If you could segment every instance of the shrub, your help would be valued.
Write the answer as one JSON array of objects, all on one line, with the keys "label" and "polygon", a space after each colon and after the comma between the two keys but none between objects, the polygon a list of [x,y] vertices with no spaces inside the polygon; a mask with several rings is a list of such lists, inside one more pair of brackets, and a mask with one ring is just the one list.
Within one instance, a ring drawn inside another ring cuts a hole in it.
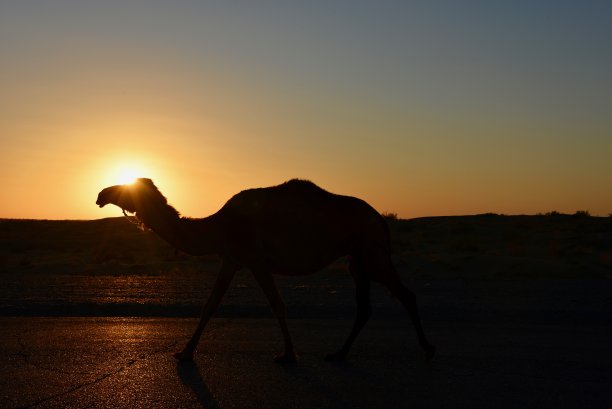
[{"label": "shrub", "polygon": [[398,218],[397,213],[385,212],[384,212],[381,214],[383,218],[390,220],[398,220]]}]

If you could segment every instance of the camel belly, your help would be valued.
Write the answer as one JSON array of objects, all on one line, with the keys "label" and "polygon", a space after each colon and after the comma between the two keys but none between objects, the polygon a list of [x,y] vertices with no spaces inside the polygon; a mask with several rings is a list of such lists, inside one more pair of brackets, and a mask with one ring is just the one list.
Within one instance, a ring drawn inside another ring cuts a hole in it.
[{"label": "camel belly", "polygon": [[330,264],[337,259],[350,253],[350,240],[346,238],[332,241],[325,237],[310,237],[306,235],[301,236],[280,234],[268,234],[260,237],[251,237],[247,245],[243,242],[241,246],[237,246],[232,253],[233,257],[237,259],[242,265],[252,269],[265,270],[273,274],[286,275],[302,275],[315,273]]}]

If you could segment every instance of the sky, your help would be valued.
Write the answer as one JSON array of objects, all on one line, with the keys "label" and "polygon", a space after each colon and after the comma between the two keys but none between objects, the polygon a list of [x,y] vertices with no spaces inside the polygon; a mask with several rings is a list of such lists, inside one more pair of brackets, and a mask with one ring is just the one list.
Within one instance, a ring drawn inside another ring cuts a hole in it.
[{"label": "sky", "polygon": [[96,195],[104,187],[124,182],[126,175],[150,177],[183,215],[203,218],[219,209],[233,194],[248,188],[275,185],[296,177],[309,179],[331,192],[361,197],[381,212],[395,213],[404,218],[487,213],[526,214],[553,211],[570,213],[581,210],[607,217],[612,211],[612,1],[580,1],[266,1],[0,1],[0,218],[95,219],[121,215],[116,207],[97,208]]}]

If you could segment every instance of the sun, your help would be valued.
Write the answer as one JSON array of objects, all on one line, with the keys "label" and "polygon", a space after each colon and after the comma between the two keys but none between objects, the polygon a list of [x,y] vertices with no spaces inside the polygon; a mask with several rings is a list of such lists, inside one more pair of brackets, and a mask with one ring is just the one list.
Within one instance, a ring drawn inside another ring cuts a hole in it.
[{"label": "sun", "polygon": [[119,155],[117,156],[112,156],[100,159],[96,172],[99,181],[98,185],[109,186],[130,184],[135,182],[139,178],[147,178],[156,179],[160,174],[154,170],[159,168],[150,158],[139,156]]},{"label": "sun", "polygon": [[113,179],[115,180],[115,183],[122,184],[130,184],[136,181],[137,178],[145,176],[145,170],[141,166],[135,165],[119,165],[115,170]]}]

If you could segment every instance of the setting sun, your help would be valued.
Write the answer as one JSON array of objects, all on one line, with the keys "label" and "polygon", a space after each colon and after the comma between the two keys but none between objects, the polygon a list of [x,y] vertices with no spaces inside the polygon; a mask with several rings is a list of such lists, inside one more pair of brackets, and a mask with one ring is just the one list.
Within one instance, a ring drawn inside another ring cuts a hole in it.
[{"label": "setting sun", "polygon": [[141,163],[133,160],[112,164],[108,174],[109,182],[113,184],[129,184],[134,182],[137,178],[144,177],[150,177],[149,169]]},{"label": "setting sun", "polygon": [[126,167],[122,167],[117,170],[116,178],[119,184],[129,184],[134,182],[138,177],[142,176],[142,172],[136,168],[127,166]]}]

